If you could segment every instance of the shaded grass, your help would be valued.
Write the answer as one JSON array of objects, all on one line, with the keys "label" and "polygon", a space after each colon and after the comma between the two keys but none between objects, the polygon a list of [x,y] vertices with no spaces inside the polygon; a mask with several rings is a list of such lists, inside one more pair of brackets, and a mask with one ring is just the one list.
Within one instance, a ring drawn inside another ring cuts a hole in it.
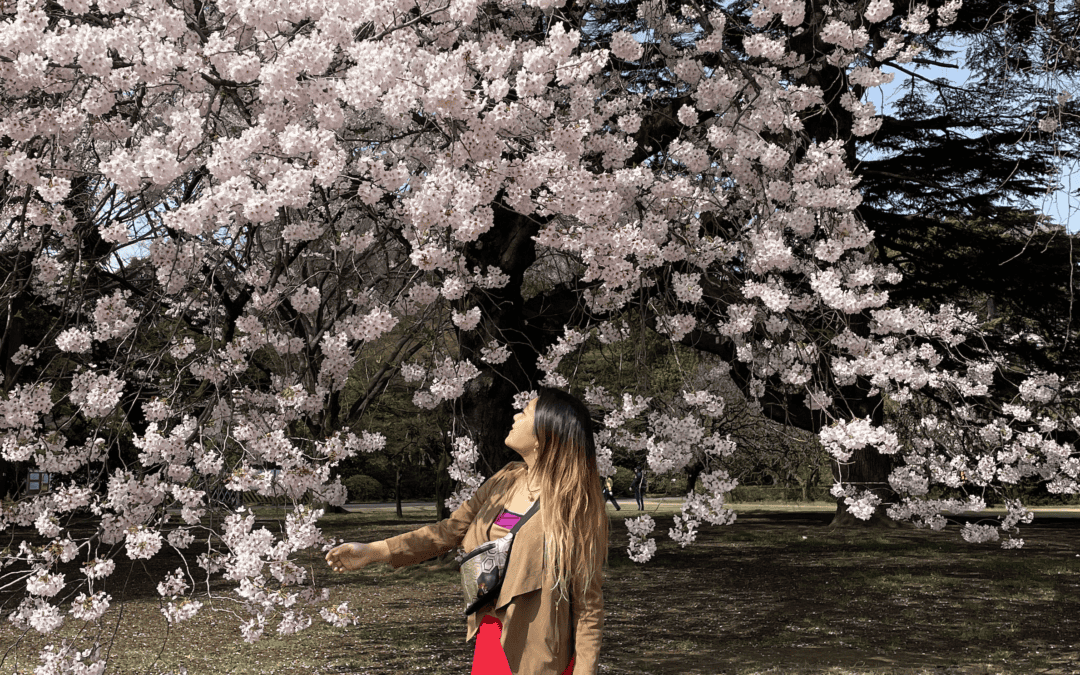
[{"label": "shaded grass", "polygon": [[[1039,519],[1023,533],[1027,548],[1009,551],[961,542],[955,532],[938,533],[915,529],[835,531],[827,527],[831,514],[824,511],[749,509],[730,527],[704,529],[697,544],[683,550],[665,538],[674,505],[656,512],[659,549],[654,561],[642,567],[627,559],[624,519],[637,511],[612,512],[612,545],[605,591],[607,613],[601,673],[654,673],[874,675],[1080,673],[1080,519]],[[330,587],[330,603],[346,601],[362,615],[359,626],[339,630],[319,620],[298,636],[278,637],[269,625],[266,638],[250,646],[242,641],[233,604],[219,601],[169,632],[160,613],[153,585],[179,561],[161,560],[157,568],[121,567],[108,582],[118,605],[125,580],[123,611],[112,609],[97,629],[80,634],[72,621],[59,637],[114,644],[108,673],[293,673],[404,673],[461,674],[469,672],[471,649],[465,642],[457,573],[445,560],[396,571],[380,566],[334,576],[314,553],[304,560],[318,584]],[[407,509],[403,521],[388,511],[326,516],[321,523],[328,536],[356,540],[380,539],[432,522],[434,509]],[[0,627],[0,645],[15,647],[0,666],[1,674],[32,672],[43,638],[32,633],[21,638],[6,621]]]}]

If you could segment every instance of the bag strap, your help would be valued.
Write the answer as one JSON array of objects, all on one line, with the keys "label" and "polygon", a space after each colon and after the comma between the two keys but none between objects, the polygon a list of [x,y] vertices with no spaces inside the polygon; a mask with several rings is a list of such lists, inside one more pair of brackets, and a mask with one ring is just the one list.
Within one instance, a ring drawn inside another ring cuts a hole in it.
[{"label": "bag strap", "polygon": [[511,529],[509,533],[516,535],[517,532],[525,522],[529,520],[538,510],[539,506],[539,500],[536,500],[523,516],[518,521]]}]

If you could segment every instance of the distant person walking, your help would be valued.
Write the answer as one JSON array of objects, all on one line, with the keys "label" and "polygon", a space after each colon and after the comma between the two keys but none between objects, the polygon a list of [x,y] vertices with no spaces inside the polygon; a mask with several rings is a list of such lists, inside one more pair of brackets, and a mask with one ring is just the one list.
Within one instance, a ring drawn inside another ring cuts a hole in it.
[{"label": "distant person walking", "polygon": [[605,480],[602,492],[605,500],[610,500],[616,509],[617,510],[622,510],[612,492],[613,484],[612,478],[609,477]]},{"label": "distant person walking", "polygon": [[644,468],[642,465],[638,465],[635,470],[634,478],[631,486],[634,492],[639,511],[644,510],[645,476]]}]

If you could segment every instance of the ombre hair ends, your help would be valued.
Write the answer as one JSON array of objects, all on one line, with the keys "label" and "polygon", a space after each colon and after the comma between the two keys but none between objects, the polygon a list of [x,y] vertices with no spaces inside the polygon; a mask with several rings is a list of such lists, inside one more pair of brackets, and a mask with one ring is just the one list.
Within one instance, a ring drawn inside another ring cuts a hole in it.
[{"label": "ombre hair ends", "polygon": [[596,574],[600,574],[607,557],[609,524],[598,471],[592,421],[588,409],[578,398],[557,389],[541,388],[534,412],[534,432],[539,443],[538,454],[534,467],[540,487],[540,511],[545,533],[545,558],[552,566],[561,598],[566,599],[571,588],[576,595],[584,590]]}]

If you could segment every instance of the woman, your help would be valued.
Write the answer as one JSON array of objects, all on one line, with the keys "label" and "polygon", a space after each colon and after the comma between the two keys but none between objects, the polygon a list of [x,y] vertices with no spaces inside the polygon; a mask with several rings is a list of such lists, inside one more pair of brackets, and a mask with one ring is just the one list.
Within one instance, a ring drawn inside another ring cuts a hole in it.
[{"label": "woman", "polygon": [[591,421],[586,407],[575,397],[555,389],[544,389],[516,417],[505,444],[521,455],[523,462],[512,462],[481,485],[475,494],[445,521],[372,544],[346,543],[331,550],[325,558],[334,571],[355,570],[374,562],[386,562],[395,567],[418,563],[460,546],[467,551],[505,535],[537,498],[540,503],[538,514],[522,526],[516,534],[504,581],[497,600],[468,617],[467,640],[477,636],[472,675],[591,675],[597,672],[603,620],[602,574],[608,546],[608,521],[601,493]]},{"label": "woman", "polygon": [[616,510],[621,510],[620,506],[613,494],[613,480],[609,475],[604,482],[604,486],[602,492],[605,501],[610,500],[614,506]]}]

